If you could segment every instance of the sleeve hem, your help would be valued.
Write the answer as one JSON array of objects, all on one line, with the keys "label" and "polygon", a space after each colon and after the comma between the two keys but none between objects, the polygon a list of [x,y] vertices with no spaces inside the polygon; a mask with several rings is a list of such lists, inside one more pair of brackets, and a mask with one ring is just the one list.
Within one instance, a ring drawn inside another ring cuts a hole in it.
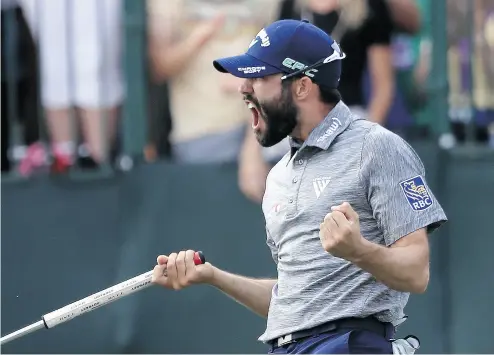
[{"label": "sleeve hem", "polygon": [[448,221],[445,215],[441,214],[440,216],[435,215],[425,220],[421,219],[411,221],[396,228],[392,231],[384,236],[386,246],[388,247],[400,239],[422,228],[427,228],[427,231],[429,234],[435,231],[445,223]]}]

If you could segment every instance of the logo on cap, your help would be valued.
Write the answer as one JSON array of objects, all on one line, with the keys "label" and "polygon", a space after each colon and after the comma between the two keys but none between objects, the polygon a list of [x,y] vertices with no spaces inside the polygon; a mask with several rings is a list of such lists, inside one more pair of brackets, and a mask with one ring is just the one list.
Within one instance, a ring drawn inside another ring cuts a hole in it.
[{"label": "logo on cap", "polygon": [[264,66],[260,67],[242,67],[238,68],[238,71],[245,73],[243,74],[259,73],[262,71],[266,70],[266,67]]},{"label": "logo on cap", "polygon": [[250,48],[258,42],[258,38],[262,39],[261,40],[261,45],[262,47],[266,47],[270,46],[270,39],[265,29],[263,28],[256,36],[252,42],[250,43],[249,48]]},{"label": "logo on cap", "polygon": [[[283,62],[282,61],[283,66],[284,66],[295,71],[304,69],[308,67],[308,66],[293,59],[289,58],[285,58]],[[311,69],[309,70],[304,72],[304,74],[310,77],[314,77],[315,76],[313,75],[319,71],[316,69]]]}]

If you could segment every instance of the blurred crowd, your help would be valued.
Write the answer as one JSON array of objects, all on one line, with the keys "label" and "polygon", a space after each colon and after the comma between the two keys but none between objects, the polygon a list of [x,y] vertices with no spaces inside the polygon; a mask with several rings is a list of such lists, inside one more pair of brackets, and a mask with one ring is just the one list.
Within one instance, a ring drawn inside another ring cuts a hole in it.
[{"label": "blurred crowd", "polygon": [[[270,168],[288,150],[286,140],[271,148],[260,148],[250,129],[250,114],[238,93],[239,79],[212,70],[212,59],[242,53],[263,26],[278,19],[307,19],[332,35],[348,56],[343,62],[343,73],[339,89],[345,102],[354,110],[409,139],[430,137],[436,120],[449,120],[456,142],[466,141],[466,127],[474,127],[473,140],[479,144],[494,147],[494,0],[446,0],[447,10],[449,109],[448,117],[435,117],[430,110],[431,92],[439,89],[430,84],[434,27],[431,10],[431,0],[145,0],[147,15],[147,44],[149,117],[140,118],[148,123],[149,138],[143,153],[147,160],[169,159],[179,164],[211,164],[238,163],[240,189],[252,200],[259,201],[263,194],[265,178]],[[75,166],[92,169],[113,161],[119,153],[122,132],[121,117],[128,81],[122,66],[124,42],[124,0],[1,0],[2,88],[2,172],[15,171],[27,177],[39,168],[48,167],[52,173],[65,173]]]}]

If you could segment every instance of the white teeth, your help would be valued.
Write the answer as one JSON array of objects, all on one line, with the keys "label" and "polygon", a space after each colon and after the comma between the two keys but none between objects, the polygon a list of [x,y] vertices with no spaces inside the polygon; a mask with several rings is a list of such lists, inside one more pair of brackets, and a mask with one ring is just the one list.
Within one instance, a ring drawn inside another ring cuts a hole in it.
[{"label": "white teeth", "polygon": [[255,107],[256,106],[252,103],[249,103],[248,106],[249,109],[254,109]]}]

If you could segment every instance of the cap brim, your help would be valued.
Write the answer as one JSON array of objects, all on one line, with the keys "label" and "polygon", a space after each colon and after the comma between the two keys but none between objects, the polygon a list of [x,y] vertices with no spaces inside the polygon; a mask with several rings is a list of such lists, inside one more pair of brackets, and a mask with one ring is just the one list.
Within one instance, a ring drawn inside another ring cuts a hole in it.
[{"label": "cap brim", "polygon": [[265,63],[254,57],[247,54],[224,58],[213,61],[213,64],[216,70],[223,73],[229,73],[237,77],[244,78],[258,78],[280,73],[283,71],[266,63]]}]

